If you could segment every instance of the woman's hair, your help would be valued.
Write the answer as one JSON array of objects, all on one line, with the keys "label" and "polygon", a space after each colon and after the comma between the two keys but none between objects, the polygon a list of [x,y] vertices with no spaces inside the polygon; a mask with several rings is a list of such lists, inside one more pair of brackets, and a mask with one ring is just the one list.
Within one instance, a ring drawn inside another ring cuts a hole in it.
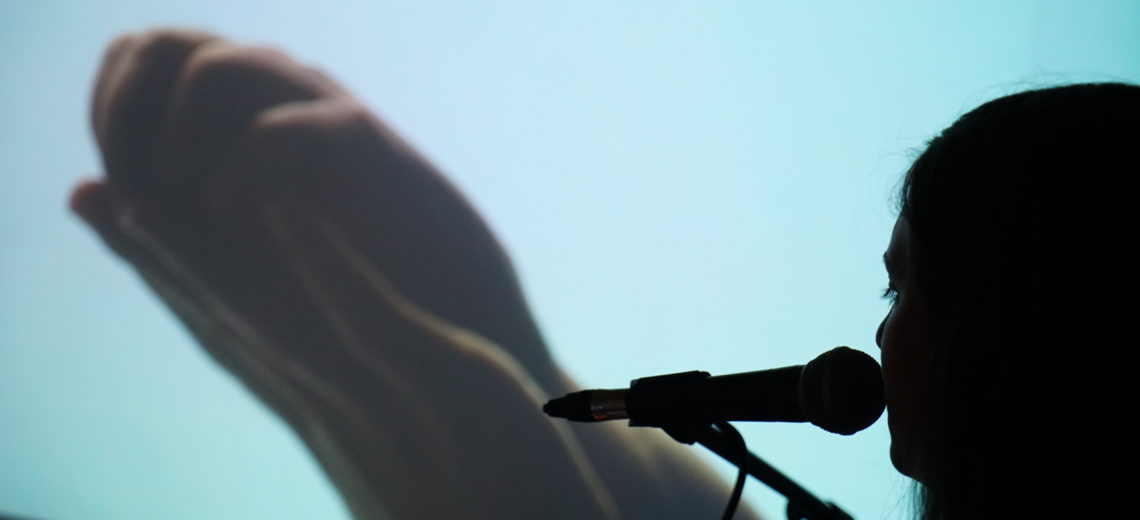
[{"label": "woman's hair", "polygon": [[1132,285],[1123,284],[1134,277],[1138,203],[1131,184],[1140,173],[1140,87],[1122,84],[1080,84],[1019,93],[991,101],[971,111],[933,139],[905,176],[901,191],[901,217],[910,222],[911,267],[932,321],[929,331],[934,353],[924,431],[931,432],[918,454],[924,471],[921,507],[924,518],[1032,517],[1087,498],[1076,491],[1094,461],[1126,446],[1105,446],[1105,416],[1115,404],[1132,411],[1134,390],[1121,396],[1103,390],[1113,363],[1119,364],[1111,339],[1129,337],[1133,320],[1108,318],[1129,315],[1136,305],[1129,300],[1115,305],[1113,296],[1137,297]]}]

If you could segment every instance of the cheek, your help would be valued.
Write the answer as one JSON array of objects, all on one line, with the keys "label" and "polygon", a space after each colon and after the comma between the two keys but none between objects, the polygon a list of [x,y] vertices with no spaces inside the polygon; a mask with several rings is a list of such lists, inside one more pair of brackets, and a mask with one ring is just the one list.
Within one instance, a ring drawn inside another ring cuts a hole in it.
[{"label": "cheek", "polygon": [[927,375],[928,345],[922,340],[923,324],[920,313],[900,302],[880,327],[881,356],[888,413],[888,422],[892,438],[891,454],[895,467],[905,474],[912,475],[916,453],[916,441],[922,438],[919,418],[924,406]]},{"label": "cheek", "polygon": [[932,348],[924,312],[910,301],[903,299],[895,307],[880,326],[879,336],[884,377],[888,386],[887,390],[899,397],[915,397],[915,390],[924,386],[929,371]]},{"label": "cheek", "polygon": [[893,431],[895,426],[905,414],[901,405],[901,398],[907,394],[909,363],[905,355],[906,334],[899,319],[901,314],[896,310],[888,315],[880,327],[879,333],[881,352],[881,359],[887,404]]}]

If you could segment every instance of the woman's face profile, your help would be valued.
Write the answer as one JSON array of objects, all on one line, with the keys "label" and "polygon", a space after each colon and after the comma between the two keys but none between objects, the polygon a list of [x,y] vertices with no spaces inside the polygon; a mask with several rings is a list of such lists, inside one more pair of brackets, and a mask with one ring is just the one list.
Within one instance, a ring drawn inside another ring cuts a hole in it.
[{"label": "woman's face profile", "polygon": [[927,314],[913,278],[912,257],[910,249],[910,224],[901,216],[896,223],[884,259],[890,281],[885,295],[891,302],[891,308],[876,332],[876,343],[880,346],[888,416],[888,423],[891,434],[891,459],[895,467],[904,474],[921,481],[920,471],[916,468],[918,444],[927,440],[919,420],[926,406],[925,394],[931,365],[931,347],[929,339]]}]

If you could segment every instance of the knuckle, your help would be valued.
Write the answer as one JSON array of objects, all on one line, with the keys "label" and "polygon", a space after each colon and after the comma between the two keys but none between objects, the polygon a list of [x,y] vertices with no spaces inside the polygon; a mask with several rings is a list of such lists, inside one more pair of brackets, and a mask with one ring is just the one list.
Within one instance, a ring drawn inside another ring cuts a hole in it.
[{"label": "knuckle", "polygon": [[259,141],[284,141],[298,139],[305,139],[320,133],[315,131],[311,115],[292,106],[286,105],[267,110],[257,115],[251,125],[250,132],[253,138]]},{"label": "knuckle", "polygon": [[210,38],[207,34],[185,31],[163,30],[154,30],[143,34],[139,38],[139,55],[141,60],[145,62],[167,59],[186,54],[192,49]]},{"label": "knuckle", "polygon": [[104,64],[112,61],[114,57],[118,56],[125,50],[136,43],[138,36],[134,34],[127,33],[117,37],[108,44],[103,55],[103,60]]},{"label": "knuckle", "polygon": [[263,112],[254,120],[254,132],[276,140],[289,141],[322,142],[339,142],[350,136],[358,134],[371,126],[371,115],[367,109],[350,99],[327,99],[317,102],[307,102],[283,106]]},{"label": "knuckle", "polygon": [[240,46],[229,44],[203,45],[190,56],[183,70],[183,78],[190,85],[226,87],[242,86],[250,77],[251,73],[263,67],[268,63],[281,60],[283,56],[281,52],[266,48]]},{"label": "knuckle", "polygon": [[106,118],[134,120],[153,112],[155,107],[165,101],[167,90],[174,81],[186,58],[196,47],[214,38],[207,34],[187,31],[153,30],[142,34],[121,36],[110,45],[104,65],[97,81],[94,118],[98,121]]},{"label": "knuckle", "polygon": [[375,123],[373,114],[365,107],[354,100],[345,98],[329,102],[329,118],[329,132],[341,136],[359,136],[367,133],[374,129]]}]

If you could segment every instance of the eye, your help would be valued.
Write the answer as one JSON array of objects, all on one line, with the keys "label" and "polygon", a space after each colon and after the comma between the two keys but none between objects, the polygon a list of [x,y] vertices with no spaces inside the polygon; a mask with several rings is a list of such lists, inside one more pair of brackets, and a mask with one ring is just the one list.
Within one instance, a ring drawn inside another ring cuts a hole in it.
[{"label": "eye", "polygon": [[898,300],[899,296],[897,290],[892,286],[887,286],[884,290],[881,297],[889,302],[893,306],[897,305]]}]

